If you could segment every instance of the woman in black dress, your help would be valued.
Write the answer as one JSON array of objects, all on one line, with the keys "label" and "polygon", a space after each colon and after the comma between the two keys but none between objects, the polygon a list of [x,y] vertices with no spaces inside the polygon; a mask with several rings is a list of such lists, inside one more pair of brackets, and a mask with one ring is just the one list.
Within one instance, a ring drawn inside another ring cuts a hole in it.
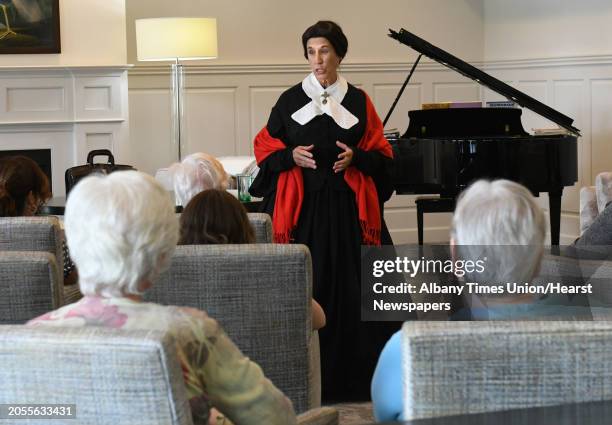
[{"label": "woman in black dress", "polygon": [[313,264],[314,298],[322,305],[327,317],[327,326],[320,331],[322,378],[323,401],[369,400],[369,385],[378,354],[396,326],[360,321],[360,244],[381,244],[381,230],[389,238],[382,221],[382,204],[391,194],[384,176],[392,157],[391,147],[383,135],[382,123],[366,93],[348,83],[338,72],[338,67],[347,52],[348,42],[340,27],[332,21],[319,21],[305,31],[302,37],[303,49],[312,71],[303,81],[283,93],[272,110],[267,124],[255,138],[255,153],[260,171],[249,192],[264,199],[264,210],[273,217],[274,241],[282,243],[302,243],[310,248]]}]

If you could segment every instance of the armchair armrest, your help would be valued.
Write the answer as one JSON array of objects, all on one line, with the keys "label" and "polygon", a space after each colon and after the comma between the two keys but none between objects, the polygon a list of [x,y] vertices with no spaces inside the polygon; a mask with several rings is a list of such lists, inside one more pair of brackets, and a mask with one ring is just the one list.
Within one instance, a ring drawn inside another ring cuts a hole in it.
[{"label": "armchair armrest", "polygon": [[330,407],[320,407],[318,408],[311,409],[299,415],[298,416],[298,425],[339,425],[339,415],[338,411],[334,408]]}]

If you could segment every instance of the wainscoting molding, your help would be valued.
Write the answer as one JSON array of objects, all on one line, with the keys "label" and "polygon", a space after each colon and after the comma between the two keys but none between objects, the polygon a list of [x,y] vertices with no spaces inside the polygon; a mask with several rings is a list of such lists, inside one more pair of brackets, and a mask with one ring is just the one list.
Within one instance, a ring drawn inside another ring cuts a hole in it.
[{"label": "wainscoting molding", "polygon": [[85,162],[87,154],[92,149],[106,148],[113,152],[118,162],[129,157],[128,91],[127,66],[103,66],[99,67],[72,67],[68,68],[46,67],[0,68],[0,150],[50,149],[52,161],[52,182],[55,197],[65,195],[64,176],[65,169]]},{"label": "wainscoting molding", "polygon": [[[575,125],[583,131],[579,142],[579,180],[575,186],[564,191],[562,211],[561,243],[571,242],[578,234],[578,194],[580,186],[592,184],[598,172],[612,169],[612,150],[608,147],[612,138],[612,55],[556,58],[539,58],[474,64],[502,80],[575,119]],[[270,65],[187,65],[186,90],[187,152],[206,151],[216,155],[247,155],[252,153],[252,138],[266,122],[270,109],[282,91],[299,82],[309,71],[305,64],[274,64]],[[131,149],[136,167],[151,173],[175,160],[176,155],[170,146],[170,119],[169,66],[137,66],[129,71],[129,86],[131,138]],[[468,100],[496,100],[501,97],[440,64],[425,60],[419,66],[386,127],[404,131],[408,125],[407,111],[419,108],[422,102]],[[384,117],[410,69],[412,63],[348,63],[342,65],[341,71],[351,83],[363,89],[371,96],[380,116]],[[386,204],[385,215],[396,243],[416,242],[416,215],[413,196],[395,196]],[[451,214],[430,214],[425,217],[425,241],[446,241],[448,237]],[[527,131],[539,127],[552,127],[551,123],[529,111],[524,111],[523,124]],[[544,193],[539,200],[545,209],[549,204]]]}]

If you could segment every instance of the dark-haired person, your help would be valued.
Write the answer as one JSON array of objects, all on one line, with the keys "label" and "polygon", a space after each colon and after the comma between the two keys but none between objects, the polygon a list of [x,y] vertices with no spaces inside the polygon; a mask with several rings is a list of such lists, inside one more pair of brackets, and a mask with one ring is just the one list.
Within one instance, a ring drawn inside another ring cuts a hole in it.
[{"label": "dark-haired person", "polygon": [[263,210],[273,216],[274,242],[306,244],[311,250],[313,264],[314,298],[320,303],[327,315],[327,325],[321,332],[322,393],[324,401],[369,400],[369,383],[379,351],[395,329],[385,323],[360,323],[360,244],[381,244],[382,204],[391,194],[389,187],[382,184],[384,172],[392,158],[392,149],[383,135],[382,123],[366,93],[350,84],[337,71],[348,50],[348,41],[341,28],[332,21],[320,21],[306,29],[302,36],[303,53],[312,71],[303,81],[283,93],[273,108],[266,126],[259,132],[254,141],[254,149],[260,172],[250,188],[250,193],[264,198]]},{"label": "dark-haired person", "polygon": [[48,179],[36,162],[29,158],[24,156],[12,156],[8,157],[0,158],[0,217],[31,216],[35,214],[39,207],[51,197],[50,187]]},{"label": "dark-haired person", "polygon": [[[32,216],[36,214],[38,210],[52,195],[48,178],[33,159],[23,156],[9,156],[0,159],[0,217]],[[64,243],[64,283],[69,286],[77,282],[77,273],[69,257],[69,253]]]},{"label": "dark-haired person", "polygon": [[[240,244],[255,243],[255,233],[248,219],[247,212],[243,206],[234,196],[223,190],[210,189],[202,192],[193,197],[182,212],[180,220],[180,234],[179,245],[206,244]],[[319,304],[313,300],[311,305],[312,317],[312,326],[315,331],[325,326],[326,317],[324,312]]]},{"label": "dark-haired person", "polygon": [[185,207],[180,218],[180,245],[203,244],[246,244],[255,242],[255,233],[248,219],[247,212],[240,202],[228,192],[223,190],[210,189],[201,192],[194,196]]}]

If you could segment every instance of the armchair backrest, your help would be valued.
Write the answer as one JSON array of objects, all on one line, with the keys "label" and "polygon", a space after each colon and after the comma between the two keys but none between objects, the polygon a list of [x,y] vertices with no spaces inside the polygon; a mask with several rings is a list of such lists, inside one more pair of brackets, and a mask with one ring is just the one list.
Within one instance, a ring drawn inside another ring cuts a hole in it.
[{"label": "armchair backrest", "polygon": [[0,326],[0,380],[2,387],[0,394],[0,404],[34,401],[38,404],[75,404],[78,421],[67,419],[49,421],[60,424],[74,423],[97,425],[107,424],[192,425],[191,414],[174,341],[170,336],[154,331],[123,331],[93,327],[77,328],[28,327],[23,326]]},{"label": "armchair backrest", "polygon": [[58,218],[51,216],[35,216],[33,217],[0,217],[0,250],[9,251],[44,251],[55,255],[58,265],[63,266],[63,249],[62,245],[64,238],[64,233],[62,229]]},{"label": "armchair backrest", "polygon": [[0,250],[9,251],[40,251],[47,252],[55,256],[57,266],[58,278],[61,280],[63,276],[64,260],[64,242],[65,238],[63,229],[58,218],[53,216],[30,216],[28,217],[0,217]]},{"label": "armchair backrest", "polygon": [[63,279],[60,279],[55,256],[47,252],[7,251],[0,251],[0,324],[21,324],[40,315],[60,307],[64,303],[63,286]]},{"label": "armchair backrest", "polygon": [[402,353],[404,397],[404,416],[406,420],[465,414],[593,401],[612,400],[612,323],[608,322],[525,321],[521,322],[405,322],[402,331]]},{"label": "armchair backrest", "polygon": [[272,222],[269,214],[263,213],[247,213],[248,218],[251,225],[255,231],[256,243],[273,243]]},{"label": "armchair backrest", "polygon": [[145,295],[147,301],[168,305],[188,306],[204,310],[221,324],[229,336],[244,353],[261,366],[266,376],[291,399],[297,412],[302,412],[311,407],[315,385],[311,372],[313,367],[309,361],[312,334],[311,321],[312,274],[310,252],[304,245],[248,244],[244,245],[189,245],[177,247],[169,268]]},{"label": "armchair backrest", "polygon": [[[265,213],[247,213],[248,220],[253,228],[255,233],[255,243],[273,243],[272,224],[271,219],[269,215]],[[181,213],[176,213],[176,217],[180,220]]]}]

